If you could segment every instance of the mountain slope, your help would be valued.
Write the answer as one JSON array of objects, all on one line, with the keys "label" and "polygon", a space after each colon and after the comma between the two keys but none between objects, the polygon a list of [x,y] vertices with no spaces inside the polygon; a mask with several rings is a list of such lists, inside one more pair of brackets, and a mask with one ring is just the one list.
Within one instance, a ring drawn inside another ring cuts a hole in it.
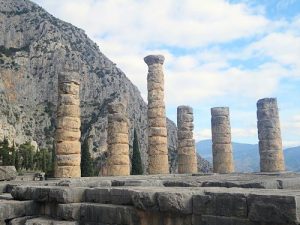
[{"label": "mountain slope", "polygon": [[[82,142],[87,138],[89,145],[89,149],[94,158],[105,159],[106,145],[107,104],[113,101],[125,101],[128,106],[128,114],[131,122],[130,127],[131,147],[133,138],[133,127],[137,130],[140,145],[142,159],[145,169],[147,165],[146,147],[147,143],[146,104],[143,100],[139,91],[116,65],[100,52],[99,47],[91,40],[87,36],[84,31],[70,24],[57,19],[35,4],[26,0],[0,0],[0,106],[0,140],[6,137],[18,143],[22,143],[28,140],[34,140],[42,147],[52,147],[56,120],[55,114],[57,102],[57,78],[59,71],[63,71],[65,66],[77,68],[81,75]],[[176,148],[177,132],[175,124],[168,119],[169,149],[174,152]],[[99,167],[102,167],[106,160],[99,160]],[[172,157],[172,164],[176,163]]]},{"label": "mountain slope", "polygon": [[[255,172],[259,171],[259,152],[257,144],[250,144],[238,143],[232,142],[234,159],[235,167],[236,172]],[[292,148],[288,148],[284,150],[284,154],[286,167],[286,170],[291,171],[300,171],[300,161],[298,160],[300,157],[300,146]],[[196,148],[197,146],[197,151],[202,157],[212,163],[212,152],[211,148],[212,144],[211,140],[204,140],[196,143]]]}]

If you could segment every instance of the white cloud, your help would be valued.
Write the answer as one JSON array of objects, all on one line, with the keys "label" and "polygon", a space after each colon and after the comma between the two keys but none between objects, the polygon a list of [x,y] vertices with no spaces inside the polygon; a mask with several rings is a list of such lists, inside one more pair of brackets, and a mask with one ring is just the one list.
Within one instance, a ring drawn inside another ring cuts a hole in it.
[{"label": "white cloud", "polygon": [[[290,21],[283,20],[273,21],[267,18],[264,7],[260,5],[251,6],[251,1],[243,0],[236,4],[232,4],[224,0],[187,0],[183,1],[165,0],[63,0],[34,0],[56,16],[73,24],[85,30],[90,37],[99,44],[101,51],[117,64],[141,91],[143,98],[147,95],[146,86],[147,67],[143,60],[144,56],[154,53],[163,54],[166,58],[165,67],[166,106],[171,107],[182,104],[194,105],[198,107],[209,107],[207,102],[213,101],[222,104],[231,101],[238,105],[248,104],[255,105],[256,100],[263,97],[277,95],[281,79],[300,75],[300,16],[296,17]],[[253,137],[253,129],[249,126],[238,126],[233,129],[233,135],[238,138],[243,138],[248,135]],[[195,132],[195,136],[201,139],[210,138],[210,129],[205,128],[199,132]],[[236,40],[244,42],[239,48],[229,49],[223,46],[230,43],[233,47]],[[246,60],[257,60],[256,65],[247,65]],[[281,0],[278,7],[287,7]],[[235,60],[241,60],[241,65],[232,63]],[[290,129],[298,130],[291,124],[287,122]],[[251,120],[246,115],[244,120]],[[238,121],[233,116],[232,121]],[[289,5],[294,0],[289,0]],[[283,122],[288,121],[284,117]],[[201,104],[206,101],[206,105]]]}]

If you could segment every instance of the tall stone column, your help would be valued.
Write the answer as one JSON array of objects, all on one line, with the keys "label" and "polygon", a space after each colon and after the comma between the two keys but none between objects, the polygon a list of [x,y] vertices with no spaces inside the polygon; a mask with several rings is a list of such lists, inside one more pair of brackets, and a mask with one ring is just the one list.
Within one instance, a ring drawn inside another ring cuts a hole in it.
[{"label": "tall stone column", "polygon": [[211,117],[212,115],[211,122],[212,140],[213,162],[213,171],[216,173],[230,173],[234,172],[233,154],[232,150],[231,139],[231,131],[229,113],[229,107],[216,107],[211,109]]},{"label": "tall stone column", "polygon": [[81,124],[80,117],[80,98],[79,94],[80,88],[80,81],[79,74],[76,72],[67,71],[69,72],[63,72],[59,74],[58,83],[58,98],[57,119],[56,142],[55,170],[55,177],[59,178],[70,177],[80,177],[81,175],[80,163],[81,163],[80,125]]},{"label": "tall stone column", "polygon": [[168,154],[167,131],[164,97],[164,77],[163,70],[164,56],[158,55],[150,55],[144,58],[145,63],[148,65],[148,74],[147,78],[148,94],[148,147],[149,162],[148,169],[149,174],[169,174]]},{"label": "tall stone column", "polygon": [[195,147],[195,141],[193,138],[193,127],[194,129],[193,120],[193,110],[191,107],[187,106],[179,106],[177,109],[177,116],[178,138],[178,173],[182,174],[183,173],[196,173],[197,171],[197,159]]},{"label": "tall stone column", "polygon": [[112,103],[108,105],[108,131],[107,135],[108,153],[108,176],[125,176],[130,175],[129,150],[129,146],[128,123],[128,119],[125,114],[126,110],[124,104],[120,103]]},{"label": "tall stone column", "polygon": [[260,168],[261,172],[277,172],[285,170],[283,150],[282,149],[282,143],[280,125],[279,116],[276,98],[266,98],[260,99],[257,103],[257,117],[258,137],[259,141],[260,163]]}]

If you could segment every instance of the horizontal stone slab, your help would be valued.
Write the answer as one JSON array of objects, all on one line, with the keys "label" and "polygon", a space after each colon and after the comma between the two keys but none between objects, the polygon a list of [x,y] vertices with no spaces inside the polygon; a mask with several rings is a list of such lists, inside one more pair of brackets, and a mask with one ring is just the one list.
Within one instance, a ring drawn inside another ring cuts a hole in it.
[{"label": "horizontal stone slab", "polygon": [[155,136],[167,137],[167,128],[163,127],[149,127],[149,132],[148,134],[150,137]]},{"label": "horizontal stone slab", "polygon": [[40,217],[36,218],[30,219],[26,221],[26,225],[79,225],[79,222],[75,221],[67,221],[61,220],[61,221],[53,219],[54,218],[43,217]]},{"label": "horizontal stone slab", "polygon": [[37,203],[31,200],[25,201],[4,200],[1,200],[0,203],[0,221],[3,220],[1,221],[12,219],[17,217],[21,217],[34,215],[38,215],[39,211],[39,207]]}]

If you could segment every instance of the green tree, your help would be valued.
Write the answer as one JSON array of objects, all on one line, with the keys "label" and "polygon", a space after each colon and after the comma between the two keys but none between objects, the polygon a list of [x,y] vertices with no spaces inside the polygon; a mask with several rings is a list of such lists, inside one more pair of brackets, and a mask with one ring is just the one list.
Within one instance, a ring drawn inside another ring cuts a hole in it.
[{"label": "green tree", "polygon": [[88,146],[88,138],[86,138],[81,147],[81,176],[84,177],[89,177],[93,176],[94,172],[93,171],[93,161],[90,154]]},{"label": "green tree", "polygon": [[7,138],[3,138],[5,139],[0,143],[0,157],[2,160],[2,165],[7,166],[9,166],[11,162],[10,161],[10,150],[9,143]]},{"label": "green tree", "polygon": [[19,150],[20,155],[22,160],[21,161],[21,168],[23,168],[27,170],[34,170],[34,147],[29,143],[31,142],[27,142],[25,143],[20,145]]},{"label": "green tree", "polygon": [[141,157],[140,153],[138,140],[137,135],[137,133],[135,129],[134,132],[133,147],[132,164],[132,169],[131,174],[134,175],[139,175],[143,174],[143,169]]}]

